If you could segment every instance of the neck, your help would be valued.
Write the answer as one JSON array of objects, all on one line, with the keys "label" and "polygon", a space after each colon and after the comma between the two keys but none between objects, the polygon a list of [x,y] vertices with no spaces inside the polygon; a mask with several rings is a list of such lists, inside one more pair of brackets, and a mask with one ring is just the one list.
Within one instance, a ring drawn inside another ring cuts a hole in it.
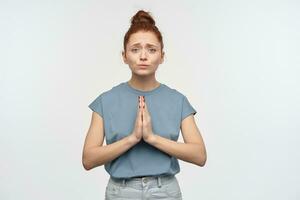
[{"label": "neck", "polygon": [[149,91],[154,89],[158,87],[161,84],[156,80],[155,76],[151,76],[147,77],[147,76],[142,77],[140,76],[135,76],[133,73],[132,76],[130,80],[128,82],[130,86],[136,89],[143,91]]}]

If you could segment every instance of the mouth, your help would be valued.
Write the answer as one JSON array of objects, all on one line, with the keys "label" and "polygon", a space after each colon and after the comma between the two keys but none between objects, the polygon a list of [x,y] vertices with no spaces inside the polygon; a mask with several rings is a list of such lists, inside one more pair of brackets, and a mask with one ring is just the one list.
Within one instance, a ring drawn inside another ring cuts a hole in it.
[{"label": "mouth", "polygon": [[150,65],[146,65],[142,64],[143,65],[137,65],[141,68],[146,68]]}]

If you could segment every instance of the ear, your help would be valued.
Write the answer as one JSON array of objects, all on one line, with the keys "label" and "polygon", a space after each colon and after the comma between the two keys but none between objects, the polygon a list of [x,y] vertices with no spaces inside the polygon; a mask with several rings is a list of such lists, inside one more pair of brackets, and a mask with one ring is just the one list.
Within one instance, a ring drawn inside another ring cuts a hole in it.
[{"label": "ear", "polygon": [[164,62],[165,52],[163,50],[161,57],[160,65],[161,64]]},{"label": "ear", "polygon": [[125,64],[128,64],[127,61],[126,55],[124,51],[122,51],[122,57]]}]

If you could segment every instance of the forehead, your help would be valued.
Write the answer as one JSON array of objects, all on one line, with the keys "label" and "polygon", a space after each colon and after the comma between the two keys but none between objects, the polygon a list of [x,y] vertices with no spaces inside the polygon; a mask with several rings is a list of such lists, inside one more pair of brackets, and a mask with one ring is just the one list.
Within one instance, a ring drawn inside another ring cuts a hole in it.
[{"label": "forehead", "polygon": [[156,36],[153,32],[148,32],[140,31],[131,35],[128,42],[128,46],[137,45],[137,44],[144,45],[149,44],[147,45],[152,45],[159,46],[160,44]]}]

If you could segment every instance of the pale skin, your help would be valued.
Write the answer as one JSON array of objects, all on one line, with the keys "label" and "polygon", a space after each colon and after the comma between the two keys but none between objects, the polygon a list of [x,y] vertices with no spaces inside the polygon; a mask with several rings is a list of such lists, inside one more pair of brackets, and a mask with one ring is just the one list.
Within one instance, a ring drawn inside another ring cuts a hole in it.
[{"label": "pale skin", "polygon": [[[131,134],[114,143],[103,146],[104,136],[104,129],[103,118],[95,112],[92,112],[91,122],[85,140],[82,156],[82,163],[85,169],[89,170],[113,160],[121,155],[140,141],[143,140],[149,144],[162,151],[181,160],[200,166],[204,166],[206,162],[206,148],[200,132],[195,122],[194,115],[190,115],[182,120],[180,128],[183,137],[184,143],[171,140],[163,137],[152,131],[151,113],[148,110],[146,99],[141,96],[138,105],[134,128]],[[122,52],[124,63],[128,64],[132,72],[132,76],[129,82],[131,86],[140,90],[151,90],[155,88],[159,85],[155,78],[155,72],[159,64],[163,63],[164,57],[164,52],[162,52],[160,43],[154,33],[140,31],[131,35],[126,48],[125,52]],[[146,67],[138,66],[141,64],[146,64]]]}]

